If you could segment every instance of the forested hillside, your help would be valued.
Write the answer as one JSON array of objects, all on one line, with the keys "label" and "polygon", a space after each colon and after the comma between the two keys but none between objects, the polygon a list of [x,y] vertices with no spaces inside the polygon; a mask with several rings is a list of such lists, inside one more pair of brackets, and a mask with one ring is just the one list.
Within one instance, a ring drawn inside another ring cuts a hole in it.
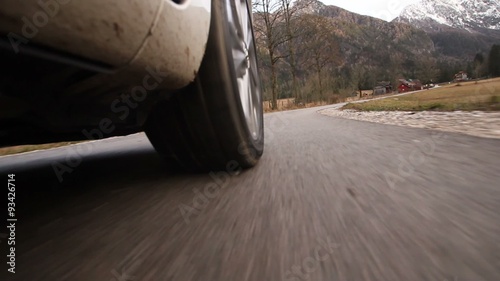
[{"label": "forested hillside", "polygon": [[359,15],[334,6],[327,6],[316,0],[256,0],[254,4],[254,30],[256,34],[258,52],[262,75],[265,86],[265,100],[275,100],[282,98],[295,98],[296,102],[326,101],[332,102],[338,99],[354,95],[361,89],[371,89],[379,81],[392,81],[395,85],[398,78],[412,78],[419,79],[423,82],[450,81],[454,73],[469,68],[472,72],[474,54],[465,56],[443,55],[442,51],[450,51],[443,43],[436,45],[435,41],[439,42],[439,38],[432,38],[423,30],[405,23],[389,22],[366,16]]}]

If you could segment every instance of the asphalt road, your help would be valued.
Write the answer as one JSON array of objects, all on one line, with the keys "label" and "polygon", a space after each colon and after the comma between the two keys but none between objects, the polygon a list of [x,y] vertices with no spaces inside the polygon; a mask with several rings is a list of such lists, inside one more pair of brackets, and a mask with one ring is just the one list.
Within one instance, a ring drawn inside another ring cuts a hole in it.
[{"label": "asphalt road", "polygon": [[248,280],[411,281],[500,281],[500,140],[478,138],[470,136],[339,119],[318,114],[317,108],[266,115],[266,144],[264,156],[256,168],[236,174],[180,174],[167,170],[142,134],[15,156],[0,158],[0,173],[6,181],[8,173],[16,173],[16,274],[7,273],[6,229],[0,230],[2,265],[1,280],[86,280],[90,281],[173,280]]}]

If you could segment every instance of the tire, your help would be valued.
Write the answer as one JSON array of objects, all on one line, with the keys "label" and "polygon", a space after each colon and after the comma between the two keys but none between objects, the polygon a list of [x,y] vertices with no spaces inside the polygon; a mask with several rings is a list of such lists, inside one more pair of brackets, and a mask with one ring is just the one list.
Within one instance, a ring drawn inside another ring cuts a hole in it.
[{"label": "tire", "polygon": [[194,82],[167,100],[159,102],[151,112],[145,125],[145,132],[155,148],[169,163],[188,171],[227,170],[237,168],[249,168],[256,165],[263,152],[264,140],[262,94],[251,21],[251,15],[247,1],[221,0],[213,0],[210,32],[205,55],[199,71]]}]

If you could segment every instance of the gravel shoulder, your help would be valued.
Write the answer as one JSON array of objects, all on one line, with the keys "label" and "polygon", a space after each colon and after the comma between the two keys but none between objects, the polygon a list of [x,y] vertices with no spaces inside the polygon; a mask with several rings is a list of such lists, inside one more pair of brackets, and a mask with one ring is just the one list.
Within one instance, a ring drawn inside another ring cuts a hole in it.
[{"label": "gravel shoulder", "polygon": [[480,137],[500,139],[500,112],[484,112],[480,111],[468,112],[459,111],[451,112],[445,112],[425,111],[419,112],[397,111],[376,111],[364,112],[353,110],[341,110],[338,107],[334,108],[330,108],[319,111],[321,114],[334,117],[338,117],[355,120],[394,125],[438,130],[442,131],[460,133]]}]

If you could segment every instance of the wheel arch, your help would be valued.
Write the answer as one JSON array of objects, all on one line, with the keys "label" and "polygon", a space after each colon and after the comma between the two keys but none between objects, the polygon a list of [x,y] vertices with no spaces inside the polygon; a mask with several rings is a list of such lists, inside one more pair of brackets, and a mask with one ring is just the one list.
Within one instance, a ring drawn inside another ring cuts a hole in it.
[{"label": "wheel arch", "polygon": [[165,71],[166,80],[162,83],[164,87],[174,89],[185,87],[194,80],[199,70],[206,50],[210,27],[212,1],[200,0],[187,0],[180,4],[176,4],[171,0],[161,0],[160,11],[145,40],[141,47],[130,63],[131,67],[140,71],[148,67],[157,67]]}]

